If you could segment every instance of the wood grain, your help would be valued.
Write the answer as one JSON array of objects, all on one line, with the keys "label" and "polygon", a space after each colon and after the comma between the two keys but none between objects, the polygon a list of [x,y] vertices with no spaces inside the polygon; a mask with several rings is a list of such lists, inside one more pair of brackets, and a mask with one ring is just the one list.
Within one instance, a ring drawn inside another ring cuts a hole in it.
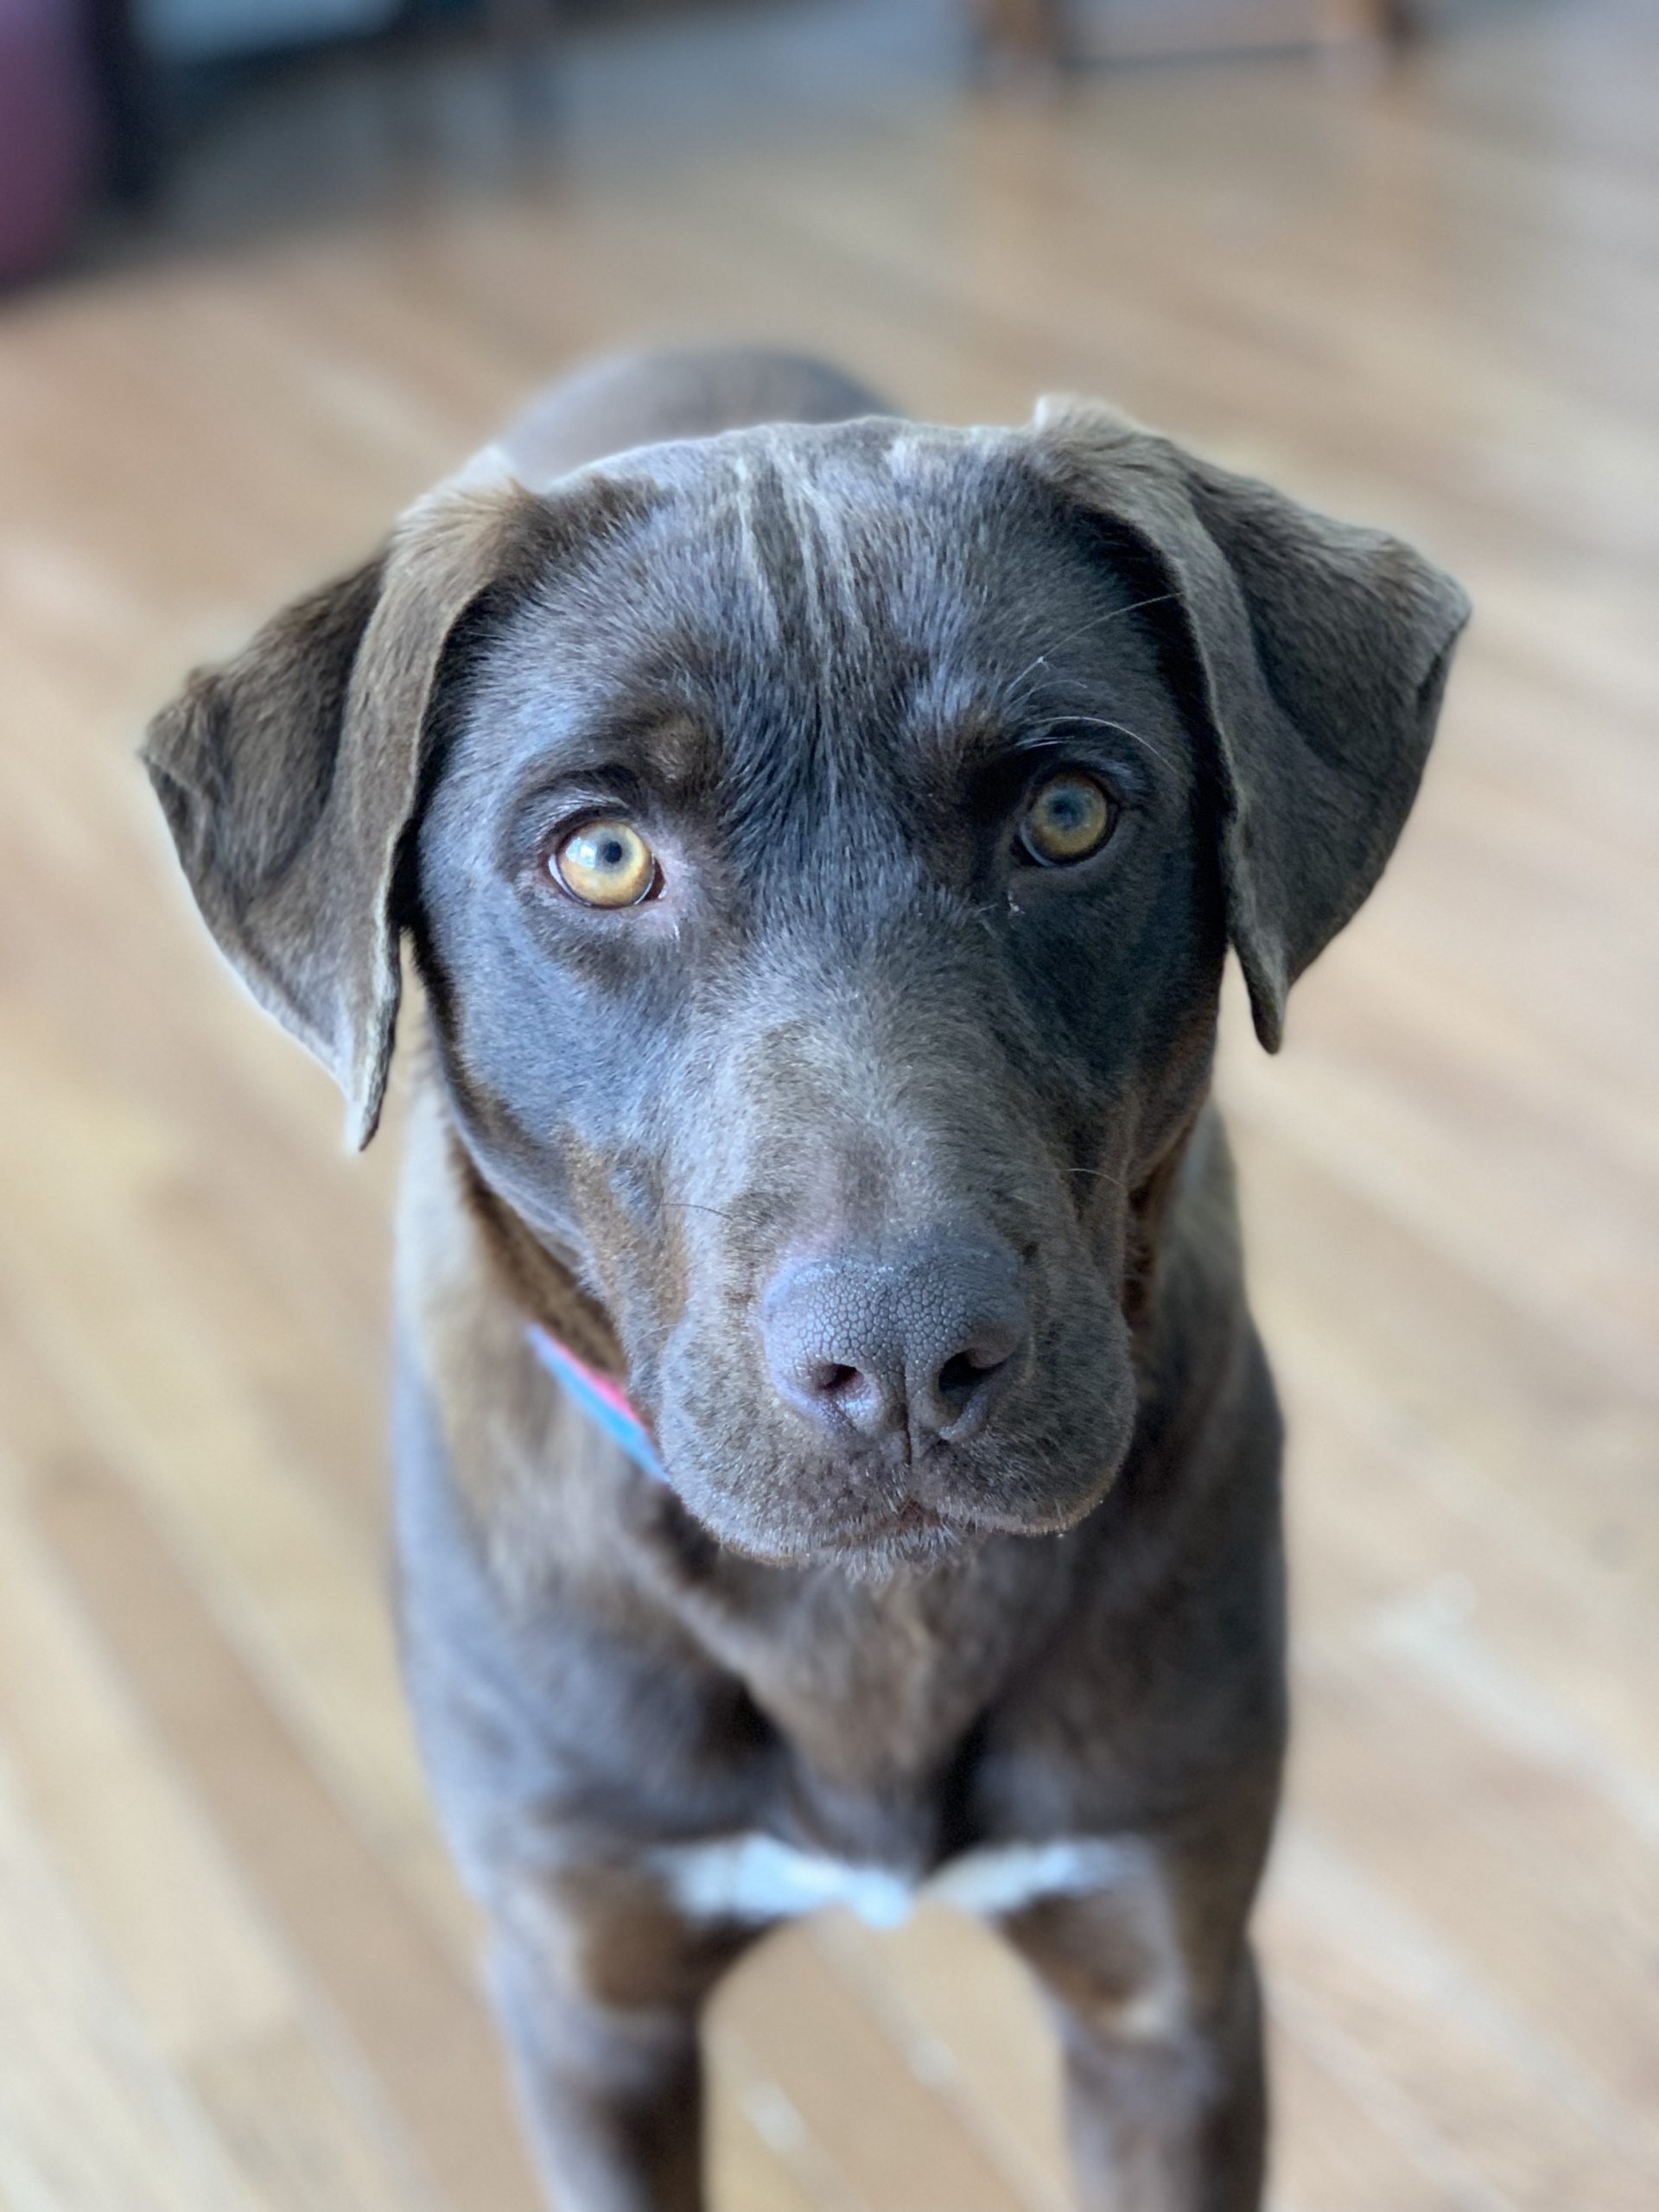
[{"label": "wood grain", "polygon": [[[0,319],[0,2202],[16,2212],[525,2212],[533,2201],[476,1974],[478,1931],[433,1834],[399,1698],[385,1605],[380,1429],[392,1141],[347,1162],[328,1084],[238,999],[187,911],[130,754],[143,714],[287,594],[345,563],[539,379],[598,346],[666,334],[756,334],[825,349],[942,418],[1014,419],[1041,388],[1094,391],[1313,499],[1413,533],[1469,582],[1479,609],[1417,817],[1376,900],[1296,994],[1286,1055],[1264,1061],[1231,1002],[1223,1075],[1244,1173],[1253,1280],[1289,1408],[1299,1726],[1289,1811],[1262,1917],[1280,2094],[1279,2212],[1636,2212],[1659,2201],[1659,644],[1658,30],[1635,1],[1483,10],[1398,74],[1294,64],[1087,75],[1052,102],[970,98],[950,81],[938,17],[855,3],[569,44],[557,155],[511,143],[512,104],[480,60],[255,91],[194,146],[159,232],[111,240],[79,275],[9,301]],[[1047,2027],[1019,1967],[983,1935],[933,1910],[891,1936],[832,1920],[768,1945],[721,1995],[711,2024],[721,2212],[1059,2212],[1068,2201]]]}]

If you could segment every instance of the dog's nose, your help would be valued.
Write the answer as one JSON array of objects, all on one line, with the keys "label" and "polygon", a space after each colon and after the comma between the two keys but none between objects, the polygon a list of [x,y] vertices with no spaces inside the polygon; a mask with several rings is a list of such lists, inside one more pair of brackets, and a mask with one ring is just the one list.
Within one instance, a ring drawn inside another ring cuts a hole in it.
[{"label": "dog's nose", "polygon": [[785,1402],[835,1440],[869,1440],[908,1428],[912,1447],[934,1440],[960,1442],[976,1433],[1018,1367],[1030,1337],[1030,1321],[1014,1255],[989,1244],[935,1241],[891,1258],[847,1255],[791,1265],[775,1280],[765,1299],[762,1316],[766,1348],[776,1389]]}]

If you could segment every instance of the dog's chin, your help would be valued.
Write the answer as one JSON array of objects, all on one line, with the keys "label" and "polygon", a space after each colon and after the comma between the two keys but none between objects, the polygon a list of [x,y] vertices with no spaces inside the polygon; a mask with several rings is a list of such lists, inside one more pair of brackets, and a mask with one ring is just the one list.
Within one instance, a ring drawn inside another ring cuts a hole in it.
[{"label": "dog's chin", "polygon": [[903,1575],[931,1574],[967,1562],[985,1541],[985,1531],[932,1519],[911,1526],[897,1525],[884,1533],[841,1540],[821,1547],[813,1557],[813,1564],[836,1567],[854,1580],[875,1583]]},{"label": "dog's chin", "polygon": [[935,1509],[914,1498],[907,1498],[893,1510],[860,1517],[855,1523],[809,1535],[808,1545],[814,1563],[836,1565],[857,1580],[875,1580],[897,1573],[931,1571],[969,1556],[984,1540],[985,1533],[969,1521]]},{"label": "dog's chin", "polygon": [[769,1530],[763,1535],[728,1529],[712,1531],[724,1548],[765,1565],[795,1570],[835,1568],[857,1582],[878,1582],[905,1575],[931,1574],[966,1562],[981,1548],[988,1532],[964,1524],[952,1524],[930,1517],[910,1522],[898,1520],[880,1529],[829,1532],[803,1529],[798,1533]]}]

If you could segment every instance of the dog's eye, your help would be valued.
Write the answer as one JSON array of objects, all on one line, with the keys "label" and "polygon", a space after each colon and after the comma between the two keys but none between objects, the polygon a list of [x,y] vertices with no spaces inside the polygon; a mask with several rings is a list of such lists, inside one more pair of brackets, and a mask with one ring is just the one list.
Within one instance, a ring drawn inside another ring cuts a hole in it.
[{"label": "dog's eye", "polygon": [[1030,858],[1045,866],[1065,866],[1088,858],[1103,845],[1114,827],[1116,810],[1106,791],[1094,778],[1078,770],[1069,770],[1055,775],[1039,785],[1029,798],[1020,828],[1020,841]]},{"label": "dog's eye", "polygon": [[598,908],[621,908],[639,903],[649,894],[657,882],[658,863],[652,848],[632,826],[621,819],[607,818],[588,822],[567,835],[554,849],[550,865],[562,887],[582,904]]}]

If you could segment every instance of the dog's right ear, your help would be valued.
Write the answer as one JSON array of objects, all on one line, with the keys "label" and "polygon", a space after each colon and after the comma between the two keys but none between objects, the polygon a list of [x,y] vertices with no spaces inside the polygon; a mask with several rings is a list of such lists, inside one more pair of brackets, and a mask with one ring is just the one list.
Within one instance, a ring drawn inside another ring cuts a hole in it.
[{"label": "dog's right ear", "polygon": [[325,1064],[346,1094],[350,1141],[360,1147],[373,1135],[385,1095],[400,988],[400,917],[393,911],[397,857],[420,791],[429,710],[446,648],[462,617],[486,591],[524,586],[570,531],[564,507],[510,484],[442,491],[411,512],[378,557],[280,613],[226,665],[193,676],[181,696],[152,722],[142,752],[197,904],[221,950],[258,1000]]}]

